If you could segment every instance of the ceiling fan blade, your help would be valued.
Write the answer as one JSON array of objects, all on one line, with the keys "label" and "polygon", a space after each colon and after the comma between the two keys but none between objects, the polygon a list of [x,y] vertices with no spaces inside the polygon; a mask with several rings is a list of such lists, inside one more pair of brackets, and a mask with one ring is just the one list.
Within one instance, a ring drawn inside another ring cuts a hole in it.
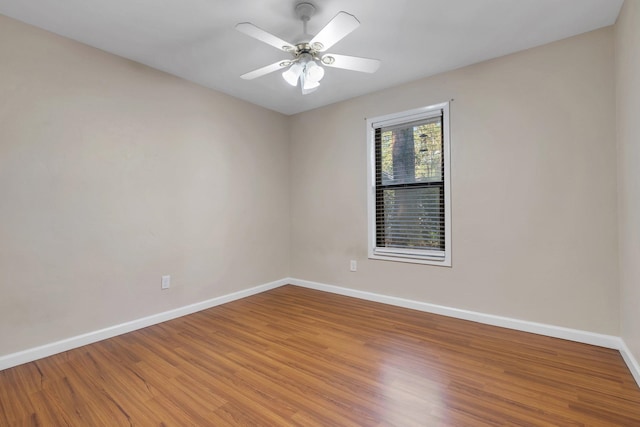
[{"label": "ceiling fan blade", "polygon": [[360,24],[356,17],[345,12],[341,11],[310,41],[310,45],[315,49],[322,52],[328,49],[357,28]]},{"label": "ceiling fan blade", "polygon": [[287,66],[291,65],[291,61],[287,60],[283,60],[277,62],[255,70],[244,74],[239,77],[246,80],[251,80],[273,72],[287,67]]},{"label": "ceiling fan blade", "polygon": [[355,71],[370,73],[374,73],[379,67],[381,63],[380,60],[343,55],[332,54],[328,54],[323,56],[321,61],[323,65],[330,67],[345,69]]},{"label": "ceiling fan blade", "polygon": [[235,26],[236,30],[237,30],[247,35],[277,48],[277,49],[287,51],[287,52],[295,50],[295,48],[292,44],[287,42],[272,34],[248,22],[243,22],[245,23],[240,23]]}]

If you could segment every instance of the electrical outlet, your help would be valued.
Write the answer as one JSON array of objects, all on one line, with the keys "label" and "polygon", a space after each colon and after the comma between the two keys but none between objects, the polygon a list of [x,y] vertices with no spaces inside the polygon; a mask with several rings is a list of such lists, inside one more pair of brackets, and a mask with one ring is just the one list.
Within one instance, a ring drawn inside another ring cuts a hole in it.
[{"label": "electrical outlet", "polygon": [[355,260],[351,260],[350,263],[350,271],[353,272],[357,271],[357,261]]},{"label": "electrical outlet", "polygon": [[169,275],[163,275],[161,281],[161,289],[164,290],[169,289],[170,287],[171,276]]}]

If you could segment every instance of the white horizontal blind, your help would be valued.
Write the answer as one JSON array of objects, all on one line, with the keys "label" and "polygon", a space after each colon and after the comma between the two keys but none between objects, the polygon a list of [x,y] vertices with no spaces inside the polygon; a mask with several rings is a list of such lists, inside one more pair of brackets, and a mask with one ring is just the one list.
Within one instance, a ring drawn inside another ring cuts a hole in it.
[{"label": "white horizontal blind", "polygon": [[411,258],[444,258],[446,249],[445,202],[445,160],[442,109],[420,119],[403,123],[396,121],[373,125],[375,153],[375,250],[377,254],[384,255],[389,254]]}]

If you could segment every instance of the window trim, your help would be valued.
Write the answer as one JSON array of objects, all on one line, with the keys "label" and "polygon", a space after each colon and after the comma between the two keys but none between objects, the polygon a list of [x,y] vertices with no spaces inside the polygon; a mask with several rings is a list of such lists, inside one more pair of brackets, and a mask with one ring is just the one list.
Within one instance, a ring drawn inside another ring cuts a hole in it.
[{"label": "window trim", "polygon": [[[428,106],[367,119],[367,186],[368,244],[368,258],[373,259],[423,264],[451,267],[451,217],[450,174],[451,165],[450,146],[449,101]],[[444,257],[440,251],[420,251],[400,248],[376,247],[376,209],[375,152],[375,128],[391,126],[426,119],[440,115],[442,111],[443,153],[444,174],[445,232],[445,246]]]}]

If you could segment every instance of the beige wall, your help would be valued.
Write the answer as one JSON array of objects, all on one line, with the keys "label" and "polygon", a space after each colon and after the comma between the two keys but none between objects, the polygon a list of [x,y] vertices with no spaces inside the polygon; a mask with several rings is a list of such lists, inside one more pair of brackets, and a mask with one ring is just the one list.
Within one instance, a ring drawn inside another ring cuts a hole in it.
[{"label": "beige wall", "polygon": [[[289,271],[288,118],[168,75],[0,16],[0,263],[0,356],[287,277]],[[160,276],[172,275],[172,289],[160,292]]]},{"label": "beige wall", "polygon": [[618,154],[619,200],[620,281],[621,285],[621,334],[636,359],[640,361],[640,185],[640,29],[640,3],[636,0],[626,0],[616,25],[616,59]]},{"label": "beige wall", "polygon": [[[509,317],[614,335],[619,333],[618,307],[616,173],[613,29],[607,28],[291,117],[292,237],[292,277]],[[451,105],[453,268],[426,266],[367,259],[366,164],[365,118],[441,102],[454,98]],[[358,272],[349,273],[349,259],[358,260]]]}]

